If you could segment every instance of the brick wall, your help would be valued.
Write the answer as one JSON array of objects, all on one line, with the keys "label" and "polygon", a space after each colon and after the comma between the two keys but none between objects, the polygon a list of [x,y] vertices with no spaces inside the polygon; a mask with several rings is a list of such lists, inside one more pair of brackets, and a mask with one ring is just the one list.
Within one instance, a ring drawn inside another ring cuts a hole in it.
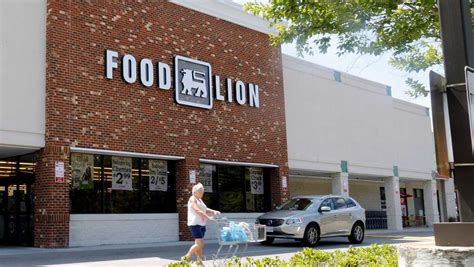
[{"label": "brick wall", "polygon": [[[281,187],[281,176],[287,174],[287,151],[281,59],[281,48],[271,46],[267,35],[164,1],[144,2],[126,1],[122,3],[115,1],[49,1],[48,3],[47,30],[47,104],[46,147],[79,147],[183,156],[187,158],[177,165],[177,196],[180,223],[184,223],[184,213],[190,188],[187,176],[188,170],[198,168],[198,158],[265,163],[281,166],[278,170],[272,171],[272,202],[279,203],[287,194]],[[104,49],[113,49],[121,55],[128,53],[134,55],[137,59],[146,58],[166,63],[172,67],[174,55],[181,55],[209,62],[213,68],[213,73],[221,76],[221,87],[225,94],[225,78],[232,78],[259,85],[260,91],[260,108],[256,108],[215,100],[213,109],[208,110],[176,104],[174,100],[174,87],[170,90],[160,90],[155,84],[148,88],[139,83],[127,84],[121,79],[120,70],[114,70],[114,80],[104,79]],[[44,193],[36,193],[38,199],[48,195],[62,185],[47,183]],[[50,211],[63,210],[69,207],[65,205],[47,207]],[[50,241],[41,241],[37,236],[36,245],[54,246]],[[36,182],[52,177],[39,171]],[[181,226],[183,240],[189,238],[186,227]],[[57,158],[68,158],[68,151],[53,155]],[[63,239],[63,246],[67,246],[67,239]]]}]

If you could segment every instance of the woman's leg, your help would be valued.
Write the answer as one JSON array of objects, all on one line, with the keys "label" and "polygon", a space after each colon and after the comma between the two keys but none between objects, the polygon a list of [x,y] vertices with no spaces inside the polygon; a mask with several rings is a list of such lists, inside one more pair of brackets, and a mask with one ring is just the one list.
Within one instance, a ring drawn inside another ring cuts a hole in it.
[{"label": "woman's leg", "polygon": [[198,255],[196,253],[199,248],[197,238],[195,241],[195,244],[192,245],[185,256],[186,257],[190,260],[193,255],[194,254]]},{"label": "woman's leg", "polygon": [[198,260],[202,259],[204,244],[204,239],[196,239],[195,242],[197,246],[196,251],[195,249],[195,253],[196,255]]}]

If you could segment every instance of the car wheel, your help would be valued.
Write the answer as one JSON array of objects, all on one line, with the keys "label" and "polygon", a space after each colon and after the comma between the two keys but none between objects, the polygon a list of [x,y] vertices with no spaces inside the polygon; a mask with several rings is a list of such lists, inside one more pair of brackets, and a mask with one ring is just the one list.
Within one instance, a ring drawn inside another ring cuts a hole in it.
[{"label": "car wheel", "polygon": [[354,225],[352,228],[351,234],[349,237],[349,239],[350,243],[355,244],[359,244],[363,242],[365,234],[365,231],[362,223],[359,222],[355,224]]},{"label": "car wheel", "polygon": [[260,242],[260,244],[265,245],[272,245],[273,241],[274,243],[274,238],[272,237],[267,237],[265,241]]},{"label": "car wheel", "polygon": [[312,224],[308,225],[305,231],[303,240],[302,240],[304,245],[309,247],[313,247],[318,243],[320,236],[319,228],[315,224]]}]

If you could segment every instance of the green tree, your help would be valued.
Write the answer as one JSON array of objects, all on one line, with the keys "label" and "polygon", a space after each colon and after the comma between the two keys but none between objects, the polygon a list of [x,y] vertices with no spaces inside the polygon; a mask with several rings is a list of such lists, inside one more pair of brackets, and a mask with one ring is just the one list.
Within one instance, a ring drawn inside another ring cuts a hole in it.
[{"label": "green tree", "polygon": [[[324,54],[332,43],[337,43],[338,56],[348,53],[379,55],[390,52],[391,56],[389,63],[396,68],[408,72],[417,72],[426,70],[431,67],[442,64],[443,60],[441,48],[440,31],[437,0],[271,0],[264,2],[254,0],[245,4],[245,8],[253,14],[261,16],[278,29],[278,34],[271,37],[273,44],[290,43],[295,41],[297,50],[300,55],[306,53],[313,54],[316,50]],[[413,97],[424,96],[428,93],[422,83],[412,78],[408,78],[406,82],[410,89],[407,94]],[[471,14],[474,10],[474,4],[471,2]]]}]

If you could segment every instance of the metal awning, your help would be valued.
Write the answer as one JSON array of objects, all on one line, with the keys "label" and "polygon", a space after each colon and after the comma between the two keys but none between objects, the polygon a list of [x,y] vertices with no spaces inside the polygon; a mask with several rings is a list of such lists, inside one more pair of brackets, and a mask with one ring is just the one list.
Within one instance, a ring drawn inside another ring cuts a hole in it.
[{"label": "metal awning", "polygon": [[208,159],[201,159],[199,160],[201,163],[216,164],[228,165],[241,166],[252,167],[271,168],[277,168],[278,166],[279,165],[260,163],[245,162],[233,161],[216,160]]},{"label": "metal awning", "polygon": [[74,153],[82,153],[93,154],[113,156],[127,157],[144,158],[150,159],[173,160],[181,160],[185,158],[181,156],[153,154],[142,153],[123,151],[106,150],[98,149],[85,148],[75,147],[71,147],[70,150]]}]

